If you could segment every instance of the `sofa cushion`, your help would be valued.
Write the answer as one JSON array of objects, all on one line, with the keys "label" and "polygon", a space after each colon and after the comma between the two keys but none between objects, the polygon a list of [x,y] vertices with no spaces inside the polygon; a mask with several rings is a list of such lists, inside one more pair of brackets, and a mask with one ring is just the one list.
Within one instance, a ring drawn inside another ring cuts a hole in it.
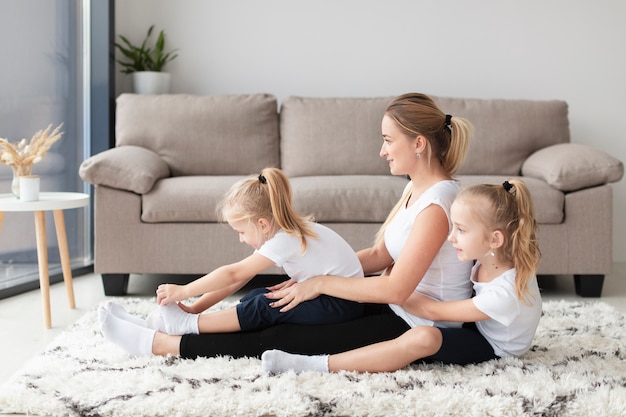
[{"label": "sofa cushion", "polygon": [[[408,180],[404,177],[384,176],[318,176],[291,178],[294,206],[297,211],[304,215],[313,215],[317,221],[330,223],[335,222],[375,223],[384,221],[392,208],[399,198]],[[215,208],[232,184],[244,177],[240,176],[189,176],[167,178],[157,181],[152,190],[142,196],[142,221],[149,223],[178,222],[216,222],[220,220]]]},{"label": "sofa cushion", "polygon": [[325,223],[342,222],[365,223],[382,223],[401,196],[402,192],[408,181],[405,177],[386,175],[344,175],[340,176],[312,176],[291,178],[294,206],[297,211],[303,214],[310,214],[314,216],[316,221]]},{"label": "sofa cushion", "polygon": [[122,146],[101,152],[83,161],[79,168],[79,174],[83,180],[95,185],[102,185],[141,194],[148,192],[157,180],[169,176],[169,167],[162,158],[150,150],[136,146]]},{"label": "sofa cushion", "polygon": [[381,123],[384,111],[391,98],[316,98],[288,97],[283,100],[280,113],[281,153],[282,168],[289,177],[337,175],[389,175],[389,166],[379,155],[381,144]]},{"label": "sofa cushion", "polygon": [[245,175],[257,172],[266,167],[279,165],[279,148],[277,102],[275,97],[267,94],[220,96],[198,96],[178,94],[148,95],[122,94],[117,98],[116,125],[116,142],[117,146],[134,145],[149,149],[160,155],[169,166],[173,176],[192,175]]},{"label": "sofa cushion", "polygon": [[542,179],[555,188],[565,191],[571,191],[593,186],[596,186],[618,181],[622,178],[624,171],[622,162],[603,151],[581,144],[568,143],[556,145],[539,150],[529,157],[522,166],[522,175]]},{"label": "sofa cushion", "polygon": [[564,218],[565,197],[564,193],[552,187],[544,181],[533,178],[523,177],[476,175],[466,175],[464,176],[459,176],[461,187],[484,183],[489,183],[502,184],[506,179],[514,178],[522,180],[528,188],[532,198],[536,221],[541,224],[559,224],[563,222]]},{"label": "sofa cushion", "polygon": [[[381,141],[381,122],[385,109],[393,97],[365,98],[320,98],[286,97],[282,104],[280,114],[281,152],[282,167],[289,176],[328,175],[389,175],[388,166],[379,156]],[[468,119],[474,127],[467,157],[458,174],[482,175],[519,175],[524,160],[535,151],[550,145],[569,142],[570,138],[567,103],[559,100],[542,101],[537,100],[471,99],[432,96],[443,112]]]},{"label": "sofa cushion", "polygon": [[525,159],[536,151],[550,145],[569,142],[570,138],[567,102],[556,100],[545,101],[533,100],[477,99],[433,97],[444,112],[456,116],[467,118],[474,127],[467,158],[457,174],[482,175],[520,175],[521,167]]},{"label": "sofa cushion", "polygon": [[152,190],[142,196],[142,206],[141,221],[148,223],[181,222],[217,222],[219,218],[216,207],[230,187],[245,176],[188,176],[165,178],[157,182]]}]

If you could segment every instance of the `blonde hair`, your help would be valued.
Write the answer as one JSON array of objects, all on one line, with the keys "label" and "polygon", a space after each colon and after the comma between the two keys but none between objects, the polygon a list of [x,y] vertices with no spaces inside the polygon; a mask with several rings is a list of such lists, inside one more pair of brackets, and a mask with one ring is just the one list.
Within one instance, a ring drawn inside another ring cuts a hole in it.
[{"label": "blonde hair", "polygon": [[261,218],[269,219],[287,233],[300,238],[303,253],[307,248],[306,237],[318,237],[307,223],[313,221],[312,216],[303,216],[297,213],[293,207],[291,186],[288,179],[279,168],[264,168],[259,176],[251,177],[242,180],[233,185],[218,205],[218,213],[222,220],[240,221],[245,220],[255,223]]},{"label": "blonde hair", "polygon": [[[472,127],[468,120],[461,117],[446,115],[429,96],[419,93],[409,93],[397,97],[391,101],[384,114],[392,119],[404,134],[412,139],[419,135],[423,136],[427,139],[428,145],[426,153],[428,164],[434,156],[440,163],[445,172],[452,177],[460,168],[467,154]],[[394,207],[377,233],[375,242],[375,246],[381,243],[384,237],[384,232],[387,226],[400,209],[406,202],[411,190],[407,190]]]},{"label": "blonde hair", "polygon": [[516,270],[516,293],[519,299],[525,299],[528,294],[528,280],[535,275],[541,255],[536,235],[537,223],[534,217],[533,203],[529,191],[523,181],[516,179],[510,179],[502,184],[484,184],[468,187],[460,192],[456,199],[471,199],[477,203],[469,205],[480,222],[490,231],[500,230],[505,237],[503,247],[497,252],[500,259],[513,265]]}]

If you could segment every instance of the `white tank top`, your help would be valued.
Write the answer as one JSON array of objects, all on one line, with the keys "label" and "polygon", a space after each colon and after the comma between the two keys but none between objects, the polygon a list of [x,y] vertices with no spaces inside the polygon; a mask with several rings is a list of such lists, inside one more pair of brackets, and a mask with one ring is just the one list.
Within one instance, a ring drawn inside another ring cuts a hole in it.
[{"label": "white tank top", "polygon": [[[460,300],[470,298],[472,285],[470,279],[472,262],[462,262],[458,260],[455,250],[451,243],[446,240],[419,284],[414,291],[440,301]],[[450,218],[450,206],[461,189],[455,180],[445,180],[435,184],[427,190],[408,208],[402,207],[386,228],[384,238],[386,248],[394,260],[398,258],[402,249],[405,245],[415,220],[421,211],[433,204],[440,206],[444,211],[448,219],[449,231],[453,230]],[[420,325],[436,325],[440,327],[460,327],[462,323],[435,322],[412,315],[398,305],[389,304],[392,310],[412,327]],[[410,181],[405,191],[413,185]]]}]

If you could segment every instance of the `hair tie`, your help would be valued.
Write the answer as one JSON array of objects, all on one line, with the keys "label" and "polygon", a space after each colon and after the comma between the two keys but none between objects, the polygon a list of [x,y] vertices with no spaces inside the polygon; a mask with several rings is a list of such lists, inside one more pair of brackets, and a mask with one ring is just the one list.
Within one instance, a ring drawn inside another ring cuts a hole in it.
[{"label": "hair tie", "polygon": [[452,116],[448,114],[445,115],[444,129],[447,129],[451,134],[451,127],[450,129],[451,120]]},{"label": "hair tie", "polygon": [[502,185],[503,185],[503,187],[507,192],[512,193],[511,190],[515,187],[507,181],[504,181]]},{"label": "hair tie", "polygon": [[266,184],[267,182],[266,178],[261,174],[259,174],[258,179],[262,184]]}]

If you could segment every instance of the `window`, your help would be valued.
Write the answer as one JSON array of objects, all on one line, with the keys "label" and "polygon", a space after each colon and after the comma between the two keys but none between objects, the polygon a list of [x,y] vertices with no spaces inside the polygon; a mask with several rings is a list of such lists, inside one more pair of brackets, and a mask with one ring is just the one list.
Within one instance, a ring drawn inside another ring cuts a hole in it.
[{"label": "window", "polygon": [[[78,177],[79,164],[95,149],[99,151],[107,148],[110,141],[109,105],[110,93],[110,37],[113,6],[108,1],[88,0],[0,0],[0,45],[3,51],[3,63],[0,67],[0,136],[14,142],[24,138],[28,140],[39,130],[62,123],[64,134],[61,140],[54,144],[44,159],[32,169],[41,179],[41,191],[90,192],[90,188]],[[7,212],[0,230],[0,298],[25,290],[37,287],[39,281],[33,213]],[[93,263],[92,236],[92,207],[64,211],[71,262],[73,270],[89,268]],[[52,213],[46,213],[49,267],[52,281],[60,279],[61,269]],[[10,193],[13,172],[6,164],[0,164],[0,193]],[[95,63],[99,63],[96,70],[92,71]]]}]

